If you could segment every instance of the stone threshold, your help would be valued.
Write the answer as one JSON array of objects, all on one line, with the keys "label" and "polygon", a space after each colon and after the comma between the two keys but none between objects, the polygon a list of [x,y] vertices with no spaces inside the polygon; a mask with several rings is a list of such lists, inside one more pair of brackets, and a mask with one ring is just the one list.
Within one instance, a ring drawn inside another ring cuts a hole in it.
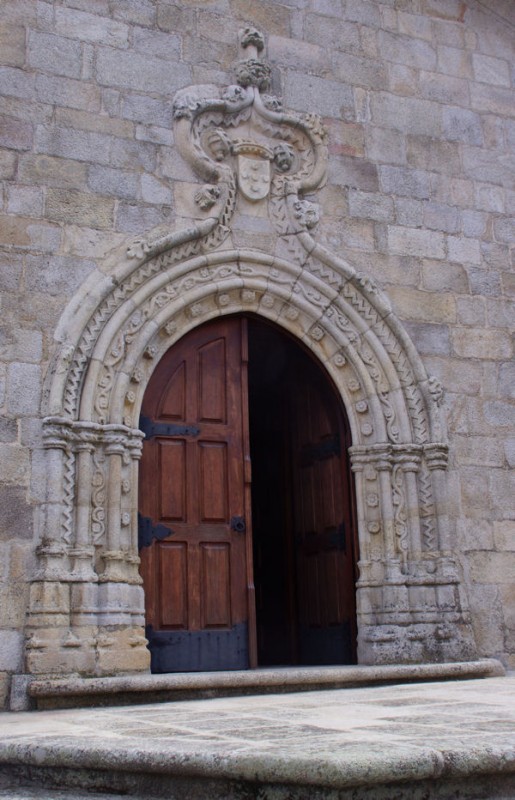
[{"label": "stone threshold", "polygon": [[399,683],[461,680],[505,676],[505,668],[497,659],[483,659],[468,662],[432,663],[405,665],[260,668],[255,670],[190,673],[173,673],[161,675],[134,675],[92,678],[33,679],[21,676],[24,680],[17,685],[13,682],[12,710],[45,709],[124,705],[240,695],[313,691]]}]

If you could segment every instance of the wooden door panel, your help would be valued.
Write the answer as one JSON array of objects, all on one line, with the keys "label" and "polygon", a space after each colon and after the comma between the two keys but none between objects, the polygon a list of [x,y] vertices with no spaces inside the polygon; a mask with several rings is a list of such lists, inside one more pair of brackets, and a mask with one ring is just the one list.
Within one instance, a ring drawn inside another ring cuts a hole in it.
[{"label": "wooden door panel", "polygon": [[200,521],[205,522],[227,523],[229,519],[228,514],[229,501],[228,490],[229,492],[227,442],[209,441],[198,442],[198,455],[199,481]]},{"label": "wooden door panel", "polygon": [[198,370],[199,390],[199,419],[206,422],[215,422],[222,423],[226,422],[227,416],[226,379],[227,381],[226,343],[225,339],[221,338],[210,342],[199,350]]},{"label": "wooden door panel", "polygon": [[186,466],[186,442],[180,439],[170,440],[158,440],[157,445],[159,449],[158,474],[159,496],[158,515],[161,520],[172,521],[186,521],[186,500],[188,488],[188,476]]},{"label": "wooden door panel", "polygon": [[188,550],[186,542],[160,542],[157,548],[158,566],[159,572],[160,616],[159,623],[161,628],[188,629],[188,599],[187,584],[188,562]]},{"label": "wooden door panel", "polygon": [[231,624],[231,589],[230,556],[228,543],[209,543],[205,542],[200,545],[201,593],[201,625],[205,628],[228,628]]},{"label": "wooden door panel", "polygon": [[[153,539],[141,552],[143,578],[146,597],[147,634],[150,644],[153,671],[245,668],[249,662],[247,625],[252,598],[249,599],[252,568],[248,539],[251,535],[249,497],[244,466],[248,453],[245,346],[246,325],[243,320],[227,318],[210,323],[189,333],[163,357],[149,383],[143,402],[141,427],[146,433],[140,472],[141,513],[146,532],[144,540]],[[247,519],[247,534],[243,535],[231,529],[230,521],[235,515]]]},{"label": "wooden door panel", "polygon": [[166,387],[162,393],[162,404],[158,414],[159,418],[173,420],[186,420],[186,365],[184,361],[179,363],[167,383]]}]

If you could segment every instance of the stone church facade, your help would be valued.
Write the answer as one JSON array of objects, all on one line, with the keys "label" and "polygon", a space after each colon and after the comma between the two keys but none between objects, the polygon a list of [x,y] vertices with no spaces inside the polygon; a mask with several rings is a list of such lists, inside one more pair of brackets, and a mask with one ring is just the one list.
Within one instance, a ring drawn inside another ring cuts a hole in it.
[{"label": "stone church facade", "polygon": [[[179,455],[150,475],[142,451],[154,434],[189,448],[200,432],[191,422],[143,430],[139,415],[158,363],[192,333],[222,319],[259,320],[308,355],[338,402],[348,433],[344,456],[350,472],[348,537],[354,541],[353,659],[359,664],[416,663],[494,657],[515,666],[515,397],[514,326],[514,10],[509,0],[284,0],[213,0],[176,3],[165,0],[5,0],[0,30],[2,212],[0,216],[2,313],[0,463],[2,577],[0,615],[0,684],[6,708],[13,676],[106,676],[149,672],[149,605],[156,591],[140,562],[142,487],[163,481],[169,495],[181,503]],[[233,565],[230,540],[206,550],[205,563],[232,574],[242,568],[248,665],[256,666],[250,484],[246,450],[241,465],[242,507],[222,520],[245,545]],[[150,539],[172,541],[173,586],[189,568],[169,527],[160,532],[153,519]],[[187,591],[214,599],[225,590],[205,575]],[[223,461],[213,451],[201,497]],[[228,577],[227,608],[238,601]],[[333,555],[346,549],[329,535]],[[184,601],[161,581],[177,607]],[[326,449],[320,459],[326,465],[336,453]],[[213,628],[231,628],[221,617]]]}]

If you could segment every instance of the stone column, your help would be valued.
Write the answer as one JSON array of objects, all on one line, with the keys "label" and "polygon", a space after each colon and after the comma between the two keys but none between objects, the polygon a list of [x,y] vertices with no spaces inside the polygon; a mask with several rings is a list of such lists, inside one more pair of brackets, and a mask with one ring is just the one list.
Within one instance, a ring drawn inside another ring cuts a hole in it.
[{"label": "stone column", "polygon": [[434,501],[438,531],[439,550],[448,553],[453,549],[451,542],[448,509],[447,478],[446,472],[448,463],[448,447],[446,444],[436,443],[423,446],[427,465],[431,473]]}]

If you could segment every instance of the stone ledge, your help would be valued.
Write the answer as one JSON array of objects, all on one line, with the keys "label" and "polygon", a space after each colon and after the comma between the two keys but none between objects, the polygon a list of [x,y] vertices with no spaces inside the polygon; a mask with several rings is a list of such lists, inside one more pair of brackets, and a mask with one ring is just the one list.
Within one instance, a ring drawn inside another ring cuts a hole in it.
[{"label": "stone ledge", "polygon": [[[473,661],[436,664],[357,666],[268,668],[254,670],[195,673],[177,673],[161,675],[139,675],[93,678],[34,679],[27,685],[28,698],[37,709],[66,708],[84,706],[102,706],[190,699],[219,696],[293,692],[356,687],[366,685],[428,681],[456,680],[505,676],[504,666],[494,658]],[[15,710],[25,710],[19,706]]]}]

